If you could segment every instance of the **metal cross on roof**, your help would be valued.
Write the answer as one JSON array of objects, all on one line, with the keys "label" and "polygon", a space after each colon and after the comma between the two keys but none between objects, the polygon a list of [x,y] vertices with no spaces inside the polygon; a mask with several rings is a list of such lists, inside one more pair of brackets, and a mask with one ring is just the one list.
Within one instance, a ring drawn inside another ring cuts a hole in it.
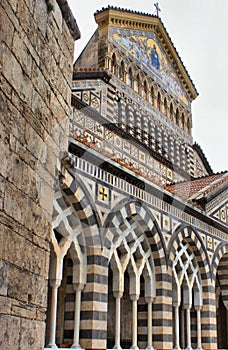
[{"label": "metal cross on roof", "polygon": [[157,17],[159,17],[159,12],[161,12],[161,8],[160,10],[159,5],[157,1],[155,4],[154,2],[155,9],[156,7]]}]

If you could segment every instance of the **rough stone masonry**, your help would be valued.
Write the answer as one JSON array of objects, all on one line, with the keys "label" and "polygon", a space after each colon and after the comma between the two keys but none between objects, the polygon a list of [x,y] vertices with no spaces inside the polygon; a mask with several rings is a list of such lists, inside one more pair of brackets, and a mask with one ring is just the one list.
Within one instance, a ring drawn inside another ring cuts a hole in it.
[{"label": "rough stone masonry", "polygon": [[67,150],[68,118],[70,107],[72,66],[74,42],[81,35],[66,0],[1,0],[0,5],[0,151],[0,309],[0,349],[27,350],[25,349],[41,350],[44,346],[45,320],[48,272],[49,266],[49,242],[53,196],[58,159],[62,153]]}]

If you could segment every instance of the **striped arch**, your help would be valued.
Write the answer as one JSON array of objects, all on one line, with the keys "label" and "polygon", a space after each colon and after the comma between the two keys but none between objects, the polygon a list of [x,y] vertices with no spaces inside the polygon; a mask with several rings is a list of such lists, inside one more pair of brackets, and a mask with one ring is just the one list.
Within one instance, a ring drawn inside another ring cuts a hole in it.
[{"label": "striped arch", "polygon": [[212,263],[213,277],[213,283],[215,287],[216,308],[217,334],[217,344],[219,349],[227,349],[228,344],[227,337],[227,330],[228,324],[227,320],[228,300],[228,242],[221,242],[215,251]]},{"label": "striped arch", "polygon": [[167,248],[168,259],[168,265],[172,270],[172,264],[175,258],[176,252],[179,246],[181,241],[187,241],[190,245],[192,249],[199,264],[200,268],[201,276],[202,274],[204,280],[211,280],[211,272],[209,258],[205,247],[203,241],[200,236],[195,229],[190,226],[184,225],[175,230]]},{"label": "striped arch", "polygon": [[[213,281],[215,284],[216,277],[219,267],[219,265],[222,259],[226,259],[227,263],[227,267],[228,265],[228,243],[221,243],[217,248],[214,254],[213,260],[212,263],[212,273]],[[224,275],[226,271],[226,276],[227,274],[227,269],[225,265],[222,269],[224,270]],[[228,284],[227,287],[228,289]]]},{"label": "striped arch", "polygon": [[216,283],[216,277],[218,276],[219,283],[219,287],[221,291],[222,299],[224,303],[224,304],[228,309],[228,281],[227,283],[228,277],[228,244],[226,243],[221,243],[216,249],[212,264],[213,274],[213,282]]},{"label": "striped arch", "polygon": [[100,225],[101,227],[100,219],[97,213],[96,207],[91,196],[89,192],[79,177],[75,178],[71,173],[70,169],[67,169],[64,174],[61,180],[61,189],[64,194],[64,197],[68,204],[69,204],[74,208],[75,212],[81,223],[87,247],[101,244],[101,239],[99,229]]},{"label": "striped arch", "polygon": [[86,244],[85,241],[82,226],[77,216],[73,207],[64,199],[64,195],[61,190],[55,191],[54,199],[52,221],[51,241],[50,245],[51,249],[50,278],[52,280],[61,281],[63,277],[63,261],[69,251],[76,268],[79,266],[77,276],[77,283],[84,285],[86,280],[87,260]]},{"label": "striped arch", "polygon": [[[115,252],[116,246],[120,246],[122,239],[122,234],[124,229],[131,230],[131,227],[127,227],[129,222],[132,226],[133,230],[144,233],[151,252],[151,257],[153,261],[154,267],[155,297],[153,304],[153,346],[158,349],[171,349],[171,334],[172,330],[170,324],[171,323],[170,300],[171,290],[170,283],[167,282],[167,261],[165,247],[165,243],[158,225],[152,213],[139,200],[134,200],[130,197],[117,204],[108,217],[105,223],[104,241],[103,248],[103,255],[107,257],[110,260]],[[145,315],[139,318],[146,323]],[[144,335],[145,329],[139,334]],[[119,249],[121,253],[123,248]],[[140,343],[141,347],[145,345]],[[165,336],[164,337],[164,333],[169,335]],[[143,340],[140,337],[140,342]],[[167,333],[167,328],[169,329],[168,333]]]},{"label": "striped arch", "polygon": [[56,255],[58,255],[58,247],[61,240],[61,249],[65,250],[63,258],[67,252],[70,248],[77,251],[76,255],[82,255],[86,254],[86,244],[81,223],[74,208],[68,201],[66,197],[60,188],[54,195],[53,211],[52,218],[52,228],[51,239],[53,247],[56,252]]},{"label": "striped arch", "polygon": [[[191,289],[198,293],[198,296],[194,294],[194,305],[193,302],[188,305],[191,307],[190,312],[194,311],[193,306],[200,308],[200,319],[200,327],[196,333],[193,332],[191,326],[191,322],[196,323],[196,316],[191,315],[194,317],[189,321],[190,325],[190,332],[186,322],[185,326],[188,330],[188,334],[190,334],[190,342],[194,340],[194,346],[202,342],[202,348],[207,349],[215,349],[216,345],[216,339],[215,335],[216,325],[215,298],[215,291],[212,285],[212,277],[209,258],[205,247],[203,241],[197,231],[189,225],[181,225],[173,234],[168,246],[168,251],[169,265],[168,272],[170,277],[173,276],[173,269],[174,263],[183,249],[184,242],[188,244],[190,247],[198,264],[198,269],[199,275],[197,289]],[[186,295],[191,295],[191,293],[183,293],[181,300],[176,296],[175,283],[173,286],[172,299],[174,311],[181,306],[178,302],[187,304]],[[177,346],[176,341],[182,342],[182,339],[175,330],[174,346]],[[173,325],[175,325],[178,319],[178,316],[173,316]],[[184,341],[183,347],[186,347],[186,337]],[[178,265],[184,268],[183,262]],[[190,289],[188,288],[185,281],[185,288]],[[180,288],[179,291],[181,293]]]},{"label": "striped arch", "polygon": [[138,215],[139,217],[140,226],[145,233],[149,241],[152,252],[156,252],[154,259],[155,266],[159,266],[159,267],[167,265],[167,260],[165,248],[165,243],[161,232],[155,218],[141,202],[133,200],[129,201],[129,199],[124,199],[113,208],[104,225],[105,231],[103,245],[103,250],[106,256],[110,254],[112,247],[113,243],[116,239],[115,234],[119,229],[119,225],[124,222],[125,219]]},{"label": "striped arch", "polygon": [[[90,205],[79,181],[74,179],[66,168],[63,175],[60,176],[58,185],[55,189],[53,208],[51,237],[51,249],[49,270],[49,295],[59,301],[55,303],[50,302],[50,297],[48,297],[48,317],[46,323],[46,340],[47,346],[52,348],[54,344],[59,343],[73,342],[74,334],[79,334],[80,326],[75,324],[73,320],[75,308],[73,303],[68,303],[69,298],[75,297],[75,302],[80,315],[80,304],[77,300],[75,293],[81,298],[81,292],[84,288],[86,284],[87,268],[87,255],[88,239],[86,235],[91,234],[91,229],[97,229],[97,223],[93,223],[91,217],[94,216]],[[71,320],[70,326],[65,324],[66,318]],[[56,329],[55,324],[64,331],[59,333]]]}]

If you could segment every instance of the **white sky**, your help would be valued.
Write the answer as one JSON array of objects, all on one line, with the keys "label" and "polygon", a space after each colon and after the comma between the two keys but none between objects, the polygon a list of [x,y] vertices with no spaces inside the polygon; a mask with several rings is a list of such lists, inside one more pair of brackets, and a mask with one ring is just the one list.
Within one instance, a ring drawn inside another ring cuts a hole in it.
[{"label": "white sky", "polygon": [[[228,56],[228,0],[160,0],[159,5],[161,9],[160,17],[168,32],[177,50],[199,93],[198,98],[194,101],[192,106],[193,122],[193,137],[196,142],[200,144],[212,168],[215,172],[228,169],[228,160],[227,156],[228,142]],[[81,32],[81,39],[76,42],[76,57],[78,56],[94,32],[97,27],[93,14],[98,10],[109,5],[115,6],[152,14],[155,14],[154,1],[144,0],[84,0],[80,1],[74,0],[68,0]]]}]

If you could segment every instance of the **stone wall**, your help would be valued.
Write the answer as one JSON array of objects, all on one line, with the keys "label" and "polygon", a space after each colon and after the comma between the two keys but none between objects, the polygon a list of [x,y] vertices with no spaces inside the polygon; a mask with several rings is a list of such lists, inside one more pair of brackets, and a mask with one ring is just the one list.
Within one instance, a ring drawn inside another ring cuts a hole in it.
[{"label": "stone wall", "polygon": [[71,95],[71,80],[73,57],[73,41],[79,37],[78,28],[66,1],[60,0],[1,0],[0,5],[0,148],[0,284],[0,350],[23,349],[41,350],[44,346],[45,323],[47,300],[47,284],[49,265],[49,246],[53,197],[53,188],[56,181],[58,159],[67,148],[68,120]]}]

